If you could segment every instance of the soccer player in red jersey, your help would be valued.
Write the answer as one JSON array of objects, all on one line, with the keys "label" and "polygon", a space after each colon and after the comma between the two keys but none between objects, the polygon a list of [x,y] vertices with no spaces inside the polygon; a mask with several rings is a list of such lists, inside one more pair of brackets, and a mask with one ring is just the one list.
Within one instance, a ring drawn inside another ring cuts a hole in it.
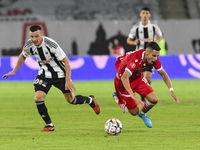
[{"label": "soccer player in red jersey", "polygon": [[[160,48],[156,42],[150,42],[147,46],[147,48],[134,51],[135,52],[129,52],[118,58],[115,64],[117,72],[117,74],[114,81],[116,93],[114,91],[113,96],[115,100],[123,110],[134,116],[137,115],[141,118],[142,118],[146,126],[150,128],[152,127],[152,123],[148,116],[145,114],[158,103],[158,98],[154,91],[142,74],[142,72],[145,68],[145,67],[149,65],[153,65],[154,67],[162,77],[165,83],[169,89],[172,97],[174,98],[177,104],[179,104],[180,103],[177,97],[174,92],[172,85],[172,84],[168,75],[163,68],[160,61],[158,57],[160,52]],[[138,107],[137,106],[137,102],[142,103],[142,102],[139,98],[135,96],[134,92],[136,92],[141,95],[145,97],[147,99],[144,104],[140,111]]]}]

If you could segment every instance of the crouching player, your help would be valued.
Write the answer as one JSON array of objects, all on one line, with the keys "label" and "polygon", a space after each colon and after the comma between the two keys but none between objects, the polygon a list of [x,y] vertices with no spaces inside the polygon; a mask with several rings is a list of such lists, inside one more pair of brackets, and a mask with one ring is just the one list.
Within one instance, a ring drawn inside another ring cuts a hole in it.
[{"label": "crouching player", "polygon": [[[147,127],[152,128],[152,123],[148,116],[145,114],[156,105],[158,101],[158,98],[151,86],[150,86],[148,82],[143,76],[141,72],[145,69],[146,66],[153,65],[154,67],[162,77],[170,92],[172,97],[174,98],[177,104],[179,104],[179,101],[173,90],[172,84],[168,75],[162,67],[161,63],[158,58],[160,52],[160,48],[156,42],[149,42],[146,49],[143,49],[137,50],[133,52],[129,52],[118,58],[115,64],[117,72],[117,74],[114,80],[115,88],[116,92],[113,93],[113,96],[120,107],[126,112],[134,116],[137,115],[141,118],[142,118],[144,122]],[[143,107],[142,107],[140,111],[136,103],[138,102],[142,104],[142,102],[139,98],[135,96],[134,92],[136,92],[140,95],[141,95],[147,99],[145,102]]]}]

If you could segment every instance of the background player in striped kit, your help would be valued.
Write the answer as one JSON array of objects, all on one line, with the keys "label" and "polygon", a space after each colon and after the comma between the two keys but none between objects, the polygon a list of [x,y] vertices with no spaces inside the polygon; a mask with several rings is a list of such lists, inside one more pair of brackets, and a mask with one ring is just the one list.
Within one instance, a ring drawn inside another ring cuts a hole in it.
[{"label": "background player in striped kit", "polygon": [[71,70],[70,63],[68,58],[57,42],[50,38],[45,36],[43,36],[41,27],[37,25],[32,25],[29,30],[30,39],[24,44],[23,50],[19,57],[16,65],[14,69],[10,72],[4,75],[3,78],[6,78],[10,76],[15,74],[27,57],[32,56],[36,56],[39,67],[39,71],[37,76],[34,82],[35,92],[35,100],[39,114],[42,117],[46,124],[44,128],[40,131],[54,131],[54,127],[48,113],[47,108],[44,102],[46,96],[52,85],[56,87],[61,90],[65,98],[69,103],[74,105],[88,103],[92,107],[96,114],[100,114],[100,108],[93,95],[88,97],[80,95],[75,96],[73,92],[77,90],[73,83],[71,79]]},{"label": "background player in striped kit", "polygon": [[[127,39],[127,43],[130,45],[136,45],[136,49],[146,49],[147,44],[151,41],[155,41],[157,44],[162,38],[162,33],[159,27],[155,24],[151,24],[150,20],[149,19],[151,15],[150,13],[150,9],[147,7],[143,7],[141,10],[140,14],[141,20],[140,22],[134,25],[133,26],[131,30]],[[150,84],[151,80],[151,78],[153,70],[153,66],[151,65],[152,66],[147,66],[144,71],[144,76]],[[145,101],[144,97],[142,97],[143,102]],[[135,39],[135,40],[132,39],[136,38]]]}]

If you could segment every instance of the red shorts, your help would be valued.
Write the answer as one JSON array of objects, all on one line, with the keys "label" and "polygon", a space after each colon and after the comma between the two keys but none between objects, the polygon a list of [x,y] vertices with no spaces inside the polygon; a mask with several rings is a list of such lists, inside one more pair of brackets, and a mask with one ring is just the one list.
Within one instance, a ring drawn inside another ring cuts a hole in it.
[{"label": "red shorts", "polygon": [[[128,109],[133,109],[137,107],[137,101],[131,98],[130,94],[127,92],[123,85],[122,81],[116,77],[115,76],[114,85],[115,83],[115,88],[119,101],[118,103],[121,104],[125,104]],[[142,76],[138,77],[137,79],[133,80],[129,80],[131,88],[133,92],[137,92],[138,94],[143,96],[144,97],[149,94],[153,92],[154,92],[154,91],[150,85],[149,84],[147,80]]]}]

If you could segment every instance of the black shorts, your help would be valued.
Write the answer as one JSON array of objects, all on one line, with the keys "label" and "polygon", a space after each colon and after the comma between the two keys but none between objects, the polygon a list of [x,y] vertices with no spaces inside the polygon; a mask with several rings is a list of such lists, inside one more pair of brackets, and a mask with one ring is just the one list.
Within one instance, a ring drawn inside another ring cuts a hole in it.
[{"label": "black shorts", "polygon": [[69,90],[65,90],[65,78],[60,78],[54,79],[46,78],[42,76],[40,76],[38,75],[35,79],[34,84],[35,92],[38,91],[42,91],[46,93],[47,95],[52,85],[53,85],[62,91],[62,93],[70,93],[70,91]]},{"label": "black shorts", "polygon": [[154,68],[153,65],[149,65],[151,66],[147,66],[144,70],[144,72],[147,71],[153,73],[154,72]]}]

